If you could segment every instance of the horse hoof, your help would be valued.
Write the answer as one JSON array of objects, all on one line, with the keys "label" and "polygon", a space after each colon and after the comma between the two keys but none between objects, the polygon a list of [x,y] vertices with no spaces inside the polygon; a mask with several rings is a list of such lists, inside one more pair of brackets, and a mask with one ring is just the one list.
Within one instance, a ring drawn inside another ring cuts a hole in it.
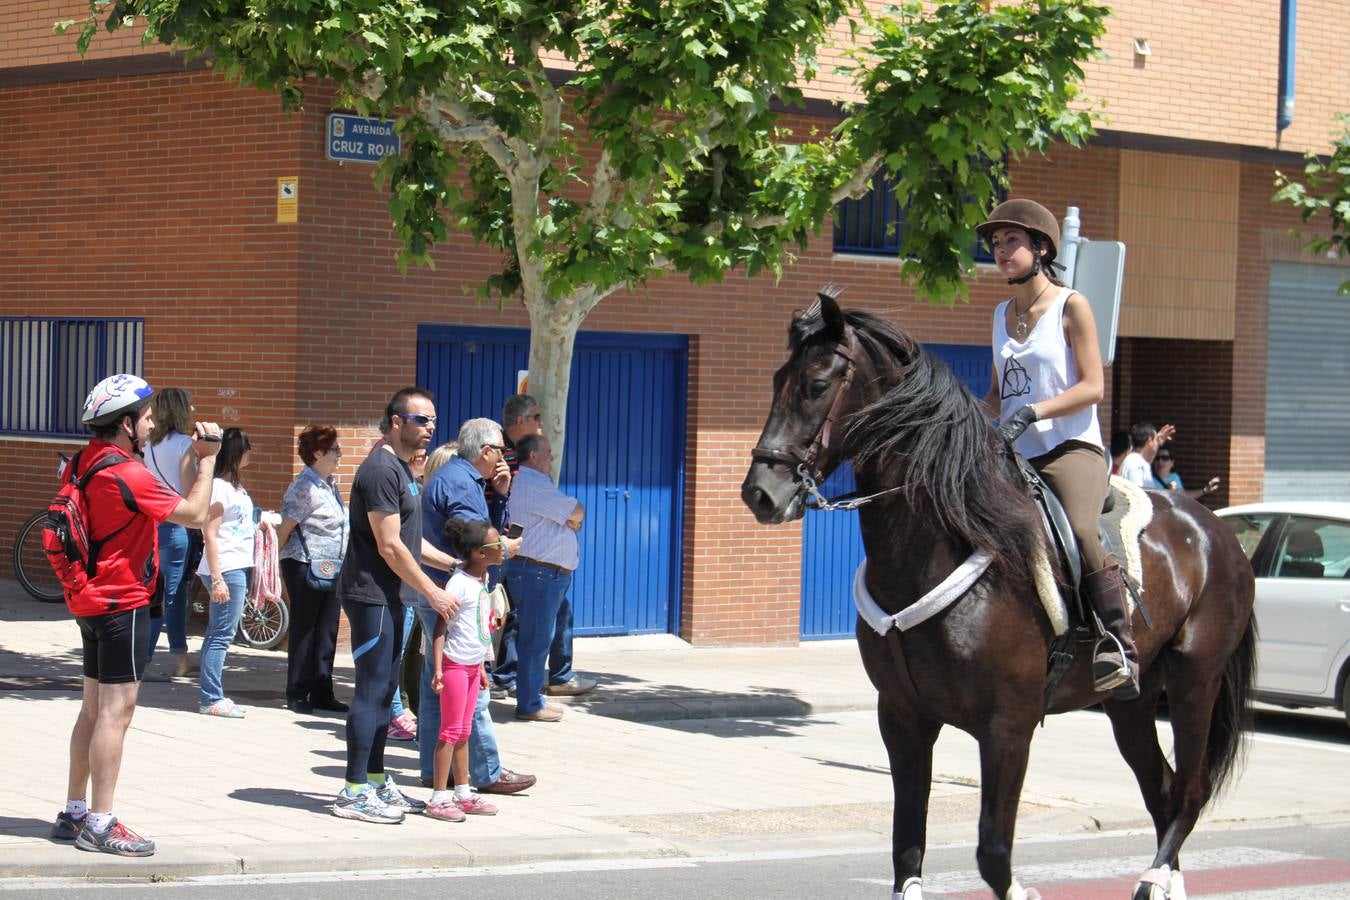
[{"label": "horse hoof", "polygon": [[1163,888],[1155,884],[1141,883],[1137,885],[1131,900],[1169,900],[1168,895]]},{"label": "horse hoof", "polygon": [[1026,896],[1027,900],[1042,900],[1041,896],[1037,890],[1033,888],[1028,888],[1026,891]]}]

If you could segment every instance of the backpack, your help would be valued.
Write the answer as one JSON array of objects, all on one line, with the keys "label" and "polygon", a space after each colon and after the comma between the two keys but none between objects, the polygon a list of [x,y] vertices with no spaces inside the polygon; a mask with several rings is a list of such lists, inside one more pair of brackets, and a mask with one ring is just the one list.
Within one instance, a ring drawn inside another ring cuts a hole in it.
[{"label": "backpack", "polygon": [[[91,478],[100,470],[131,461],[123,456],[109,453],[91,465],[84,474],[65,483],[49,503],[43,533],[43,546],[49,562],[68,596],[81,592],[95,575],[98,552],[102,545],[130,525],[134,517],[121,527],[100,541],[91,541],[88,503],[85,489]],[[69,463],[72,473],[78,471],[80,453]],[[128,498],[128,491],[122,490],[124,500]],[[128,504],[134,513],[135,508]]]}]

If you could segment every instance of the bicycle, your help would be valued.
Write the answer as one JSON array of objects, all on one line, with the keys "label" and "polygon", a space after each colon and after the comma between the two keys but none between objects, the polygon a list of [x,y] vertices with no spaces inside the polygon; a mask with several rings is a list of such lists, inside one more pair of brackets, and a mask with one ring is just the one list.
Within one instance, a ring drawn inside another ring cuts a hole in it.
[{"label": "bicycle", "polygon": [[[61,584],[47,557],[43,544],[43,531],[47,518],[47,510],[43,509],[33,514],[20,526],[14,541],[12,561],[16,579],[26,592],[39,601],[53,603],[64,601],[64,592]],[[58,452],[61,461],[58,471],[58,482],[64,472],[70,458]]]},{"label": "bicycle", "polygon": [[[271,649],[277,646],[288,632],[289,620],[289,609],[286,603],[280,600],[260,600],[255,596],[247,596],[236,633],[236,641],[257,649]],[[204,618],[209,616],[208,605],[210,601],[208,593],[200,578],[194,578],[194,586],[190,601],[192,614]]]}]

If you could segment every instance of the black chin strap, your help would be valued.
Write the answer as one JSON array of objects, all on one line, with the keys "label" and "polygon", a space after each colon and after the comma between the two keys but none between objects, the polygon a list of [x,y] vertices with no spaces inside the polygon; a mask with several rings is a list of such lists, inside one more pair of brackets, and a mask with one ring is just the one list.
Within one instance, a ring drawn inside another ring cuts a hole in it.
[{"label": "black chin strap", "polygon": [[1028,273],[1020,277],[1007,279],[1008,285],[1020,285],[1026,283],[1040,273],[1041,269],[1041,258],[1038,253],[1033,260],[1033,264]]}]

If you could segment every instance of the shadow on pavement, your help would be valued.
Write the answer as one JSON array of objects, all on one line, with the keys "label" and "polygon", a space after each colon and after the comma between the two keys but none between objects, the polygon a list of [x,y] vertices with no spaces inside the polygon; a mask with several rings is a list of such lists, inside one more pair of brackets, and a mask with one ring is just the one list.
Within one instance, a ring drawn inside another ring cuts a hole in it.
[{"label": "shadow on pavement", "polygon": [[[275,788],[242,788],[230,792],[228,796],[233,799],[271,807],[283,807],[309,811],[324,816],[331,816],[332,795],[302,792],[291,789]],[[339,769],[335,777],[341,777],[343,772]]]}]

